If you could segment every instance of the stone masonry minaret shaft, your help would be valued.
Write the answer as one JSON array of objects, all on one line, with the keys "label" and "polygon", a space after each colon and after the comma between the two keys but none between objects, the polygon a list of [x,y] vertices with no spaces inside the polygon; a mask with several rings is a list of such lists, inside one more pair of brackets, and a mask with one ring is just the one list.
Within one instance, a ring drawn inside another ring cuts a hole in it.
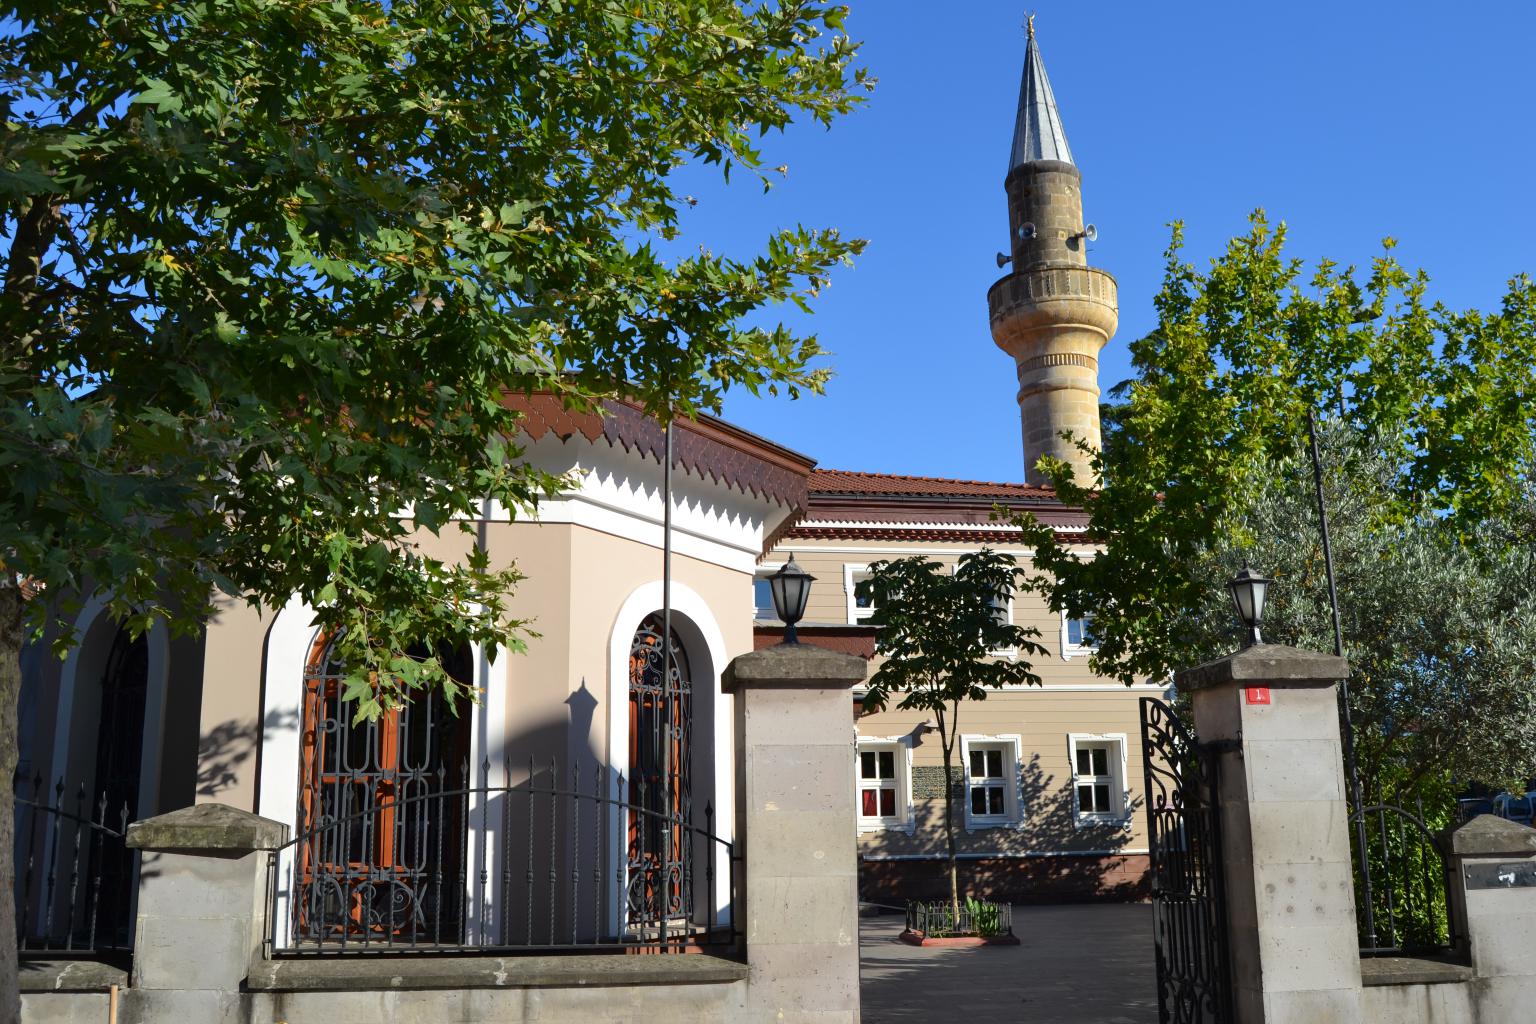
[{"label": "stone masonry minaret shaft", "polygon": [[1011,273],[992,285],[988,295],[992,335],[997,345],[1016,360],[1026,482],[1033,484],[1050,484],[1036,464],[1046,454],[1070,464],[1078,484],[1097,485],[1087,455],[1061,433],[1067,432],[1097,452],[1100,445],[1098,355],[1118,324],[1117,286],[1112,275],[1086,264],[1087,225],[1083,218],[1079,171],[1072,160],[1057,107],[1039,52],[1031,19],[1009,170],[1004,183],[1010,220]]}]

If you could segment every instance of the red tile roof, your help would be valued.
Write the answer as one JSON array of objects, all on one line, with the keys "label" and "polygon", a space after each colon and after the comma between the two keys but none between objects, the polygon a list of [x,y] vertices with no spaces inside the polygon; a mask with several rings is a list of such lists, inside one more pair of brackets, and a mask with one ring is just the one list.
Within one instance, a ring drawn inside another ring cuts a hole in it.
[{"label": "red tile roof", "polygon": [[822,469],[816,469],[811,472],[808,489],[813,494],[857,494],[903,496],[968,496],[981,497],[1055,499],[1054,488],[1015,483],[1006,483]]}]

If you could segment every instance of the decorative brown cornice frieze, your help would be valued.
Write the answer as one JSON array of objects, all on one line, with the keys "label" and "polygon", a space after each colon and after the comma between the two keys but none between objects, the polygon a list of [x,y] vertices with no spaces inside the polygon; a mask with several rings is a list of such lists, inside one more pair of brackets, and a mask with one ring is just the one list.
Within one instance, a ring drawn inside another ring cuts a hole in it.
[{"label": "decorative brown cornice frieze", "polygon": [[[790,508],[797,513],[806,507],[808,478],[816,461],[714,417],[702,416],[697,419],[675,420],[674,443],[674,464],[694,474]],[[664,430],[635,404],[616,400],[604,401],[601,413],[572,411],[554,394],[509,395],[503,400],[522,415],[522,432],[532,441],[551,434],[564,440],[579,435],[592,442],[604,440],[628,452],[639,454],[661,463],[664,450]]]}]

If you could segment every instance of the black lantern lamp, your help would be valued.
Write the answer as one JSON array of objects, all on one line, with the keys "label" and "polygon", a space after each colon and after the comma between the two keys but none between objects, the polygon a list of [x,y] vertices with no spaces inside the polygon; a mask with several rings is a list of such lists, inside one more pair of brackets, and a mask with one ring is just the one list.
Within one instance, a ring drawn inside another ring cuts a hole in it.
[{"label": "black lantern lamp", "polygon": [[783,642],[790,644],[798,643],[795,626],[804,614],[811,584],[815,578],[798,566],[792,554],[786,564],[769,578],[770,589],[775,612],[778,618],[785,623],[786,628]]},{"label": "black lantern lamp", "polygon": [[1260,631],[1268,588],[1274,581],[1254,572],[1246,564],[1227,585],[1232,595],[1239,618],[1248,634],[1244,647],[1262,643]]}]

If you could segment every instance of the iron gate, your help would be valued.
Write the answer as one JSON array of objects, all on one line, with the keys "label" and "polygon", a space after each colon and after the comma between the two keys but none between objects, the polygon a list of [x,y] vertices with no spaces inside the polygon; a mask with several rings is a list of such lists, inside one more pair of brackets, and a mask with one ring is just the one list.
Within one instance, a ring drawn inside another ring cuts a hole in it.
[{"label": "iron gate", "polygon": [[1226,953],[1225,909],[1220,856],[1220,819],[1215,797],[1218,790],[1218,768],[1213,749],[1200,747],[1169,704],[1155,698],[1142,697],[1140,705],[1160,1021],[1164,1024],[1225,1024],[1232,1019],[1230,977]]}]

